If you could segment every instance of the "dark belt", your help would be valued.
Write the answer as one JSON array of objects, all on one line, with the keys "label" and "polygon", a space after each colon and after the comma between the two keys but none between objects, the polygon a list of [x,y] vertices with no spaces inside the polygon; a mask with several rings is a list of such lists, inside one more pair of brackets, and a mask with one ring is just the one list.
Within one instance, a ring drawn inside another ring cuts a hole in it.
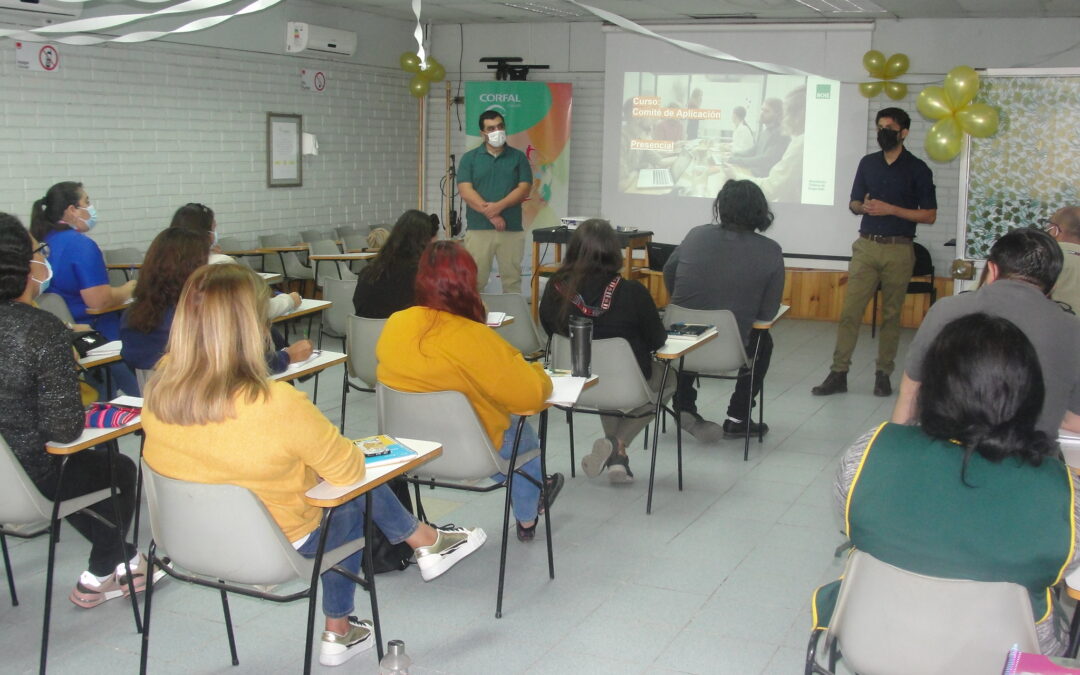
[{"label": "dark belt", "polygon": [[914,237],[901,235],[889,236],[863,233],[859,233],[860,238],[871,240],[876,243],[887,244],[911,244]]}]

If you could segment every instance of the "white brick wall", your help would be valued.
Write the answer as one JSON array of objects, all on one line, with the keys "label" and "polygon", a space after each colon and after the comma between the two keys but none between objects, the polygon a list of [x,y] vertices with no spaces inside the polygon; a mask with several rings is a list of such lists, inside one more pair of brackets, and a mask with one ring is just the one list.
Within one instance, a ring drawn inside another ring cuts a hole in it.
[{"label": "white brick wall", "polygon": [[[401,71],[313,59],[158,43],[117,47],[61,47],[62,67],[55,75],[16,70],[13,40],[0,42],[0,106],[5,122],[0,128],[0,153],[8,160],[0,170],[0,209],[17,214],[27,225],[31,206],[55,181],[82,181],[98,209],[101,225],[93,234],[104,250],[130,244],[143,249],[168,224],[174,209],[190,200],[205,203],[215,210],[222,236],[238,236],[254,244],[258,234],[391,221],[416,202],[418,109],[407,90],[407,77]],[[303,188],[266,188],[266,112],[302,113],[305,131],[318,135],[320,155],[303,159]],[[318,95],[300,88],[299,68],[318,68],[328,73],[327,91]]]}]

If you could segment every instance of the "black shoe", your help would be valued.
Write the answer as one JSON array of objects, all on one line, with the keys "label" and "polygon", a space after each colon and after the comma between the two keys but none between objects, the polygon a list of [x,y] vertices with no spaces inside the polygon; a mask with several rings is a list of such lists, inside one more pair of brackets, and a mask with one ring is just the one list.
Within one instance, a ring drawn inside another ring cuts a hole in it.
[{"label": "black shoe", "polygon": [[826,396],[838,393],[843,393],[847,392],[847,372],[831,371],[821,385],[812,388],[811,393],[816,396]]},{"label": "black shoe", "polygon": [[[547,477],[545,481],[545,490],[547,494],[547,500],[548,506],[553,505],[565,482],[564,476],[560,473],[554,473]],[[545,511],[543,496],[541,496],[538,511],[538,515],[542,515]]]},{"label": "black shoe", "polygon": [[892,393],[892,389],[889,375],[881,371],[876,371],[875,376],[875,384],[873,392],[875,396],[882,397],[889,397]]},{"label": "black shoe", "polygon": [[[723,422],[723,430],[725,438],[745,438],[747,430],[747,422],[735,421],[728,419]],[[764,423],[759,424],[752,421],[749,422],[750,436],[766,435],[769,430],[768,424]]]}]

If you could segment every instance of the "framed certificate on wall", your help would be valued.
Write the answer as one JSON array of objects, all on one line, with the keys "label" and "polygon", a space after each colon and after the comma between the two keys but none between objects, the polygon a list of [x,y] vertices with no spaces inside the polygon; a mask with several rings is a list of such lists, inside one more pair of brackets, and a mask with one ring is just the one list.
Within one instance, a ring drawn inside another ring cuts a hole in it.
[{"label": "framed certificate on wall", "polygon": [[289,187],[302,186],[301,140],[302,130],[302,116],[297,114],[267,113],[267,187]]}]

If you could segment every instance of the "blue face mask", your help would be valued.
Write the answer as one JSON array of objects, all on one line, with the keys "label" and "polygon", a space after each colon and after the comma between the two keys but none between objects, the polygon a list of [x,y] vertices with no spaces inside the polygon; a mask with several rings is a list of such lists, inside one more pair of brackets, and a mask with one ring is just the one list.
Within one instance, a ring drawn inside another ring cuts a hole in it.
[{"label": "blue face mask", "polygon": [[46,267],[48,274],[44,280],[33,279],[39,283],[39,295],[46,292],[53,277],[53,270],[47,258],[43,261],[31,260],[31,263],[42,265]]},{"label": "blue face mask", "polygon": [[93,229],[97,223],[97,215],[96,208],[92,204],[85,207],[79,207],[86,210],[89,217],[83,222],[88,231]]}]

